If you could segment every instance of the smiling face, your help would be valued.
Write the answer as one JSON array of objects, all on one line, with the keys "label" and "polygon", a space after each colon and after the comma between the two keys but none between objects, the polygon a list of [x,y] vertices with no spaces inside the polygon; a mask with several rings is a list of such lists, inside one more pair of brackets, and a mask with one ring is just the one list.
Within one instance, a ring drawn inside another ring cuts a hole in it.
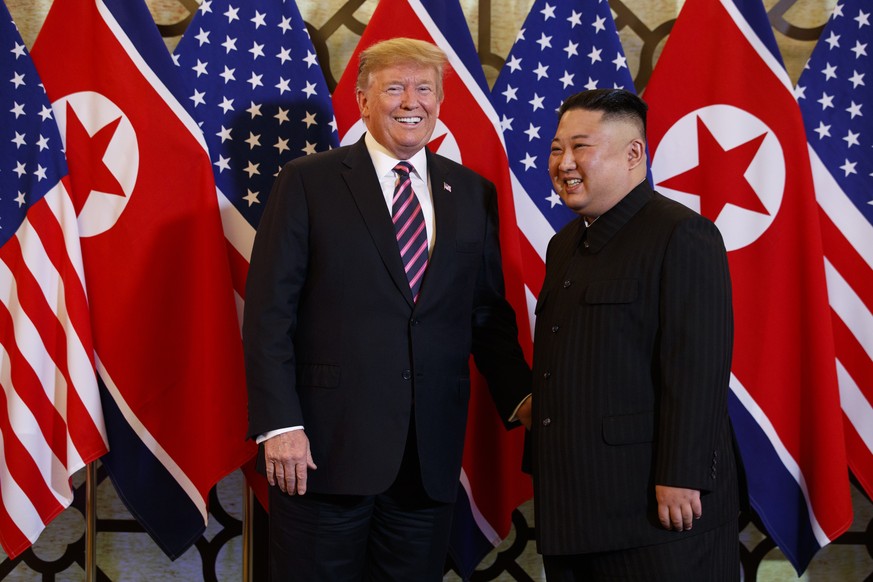
[{"label": "smiling face", "polygon": [[436,69],[414,63],[401,63],[372,72],[369,77],[369,84],[356,92],[360,113],[369,133],[398,159],[409,159],[429,142],[435,127],[441,103],[439,79]]},{"label": "smiling face", "polygon": [[549,171],[553,187],[570,210],[591,219],[598,217],[610,209],[645,178],[645,146],[638,127],[627,119],[617,118],[603,119],[604,112],[581,109],[570,109],[563,114],[552,142],[549,163]]}]

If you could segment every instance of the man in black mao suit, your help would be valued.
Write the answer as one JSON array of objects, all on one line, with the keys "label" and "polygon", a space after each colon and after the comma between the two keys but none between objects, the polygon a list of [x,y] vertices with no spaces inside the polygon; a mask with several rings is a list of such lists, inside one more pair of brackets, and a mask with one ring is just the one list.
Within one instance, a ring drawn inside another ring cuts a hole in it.
[{"label": "man in black mao suit", "polygon": [[728,264],[721,234],[709,220],[653,191],[646,180],[645,103],[629,91],[595,90],[575,94],[563,103],[548,165],[554,188],[567,206],[581,216],[557,233],[548,247],[545,280],[536,308],[532,436],[537,544],[550,582],[575,580],[708,581],[739,579],[737,470],[727,406],[733,327]]},{"label": "man in black mao suit", "polygon": [[[529,420],[530,374],[518,342],[515,313],[504,297],[494,186],[471,170],[426,150],[440,109],[445,54],[430,43],[395,38],[369,47],[361,56],[356,97],[368,132],[357,144],[295,160],[284,167],[273,188],[255,239],[248,278],[243,330],[249,395],[250,436],[263,443],[263,460],[270,487],[270,555],[273,580],[441,580],[460,472],[470,387],[469,358],[472,353],[503,418]],[[418,201],[393,215],[410,212],[410,232],[423,231],[416,265],[406,272],[392,217],[395,189],[407,193],[410,186]],[[402,173],[396,167],[400,160],[410,164]]]}]

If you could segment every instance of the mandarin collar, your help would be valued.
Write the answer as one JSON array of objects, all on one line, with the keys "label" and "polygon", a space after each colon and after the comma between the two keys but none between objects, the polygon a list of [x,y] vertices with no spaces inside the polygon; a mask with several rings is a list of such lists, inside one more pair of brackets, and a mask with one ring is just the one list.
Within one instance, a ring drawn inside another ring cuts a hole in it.
[{"label": "mandarin collar", "polygon": [[[616,233],[645,205],[654,198],[654,191],[646,180],[644,180],[632,190],[613,207],[595,220],[587,230],[588,251],[592,253],[599,252]],[[580,217],[579,222],[584,230],[584,220]]]}]

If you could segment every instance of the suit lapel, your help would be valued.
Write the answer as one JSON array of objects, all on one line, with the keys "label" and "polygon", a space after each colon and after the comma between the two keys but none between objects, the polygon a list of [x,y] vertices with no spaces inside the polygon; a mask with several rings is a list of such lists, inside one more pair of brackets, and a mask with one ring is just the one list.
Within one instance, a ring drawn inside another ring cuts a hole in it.
[{"label": "suit lapel", "polygon": [[430,184],[434,208],[434,219],[436,231],[435,243],[421,287],[421,298],[428,298],[436,294],[439,281],[447,281],[451,278],[444,275],[452,268],[452,246],[457,237],[456,232],[458,222],[456,217],[457,209],[457,194],[453,194],[449,174],[439,158],[427,149],[427,159]]},{"label": "suit lapel", "polygon": [[364,221],[373,241],[392,280],[411,306],[413,305],[412,295],[399,252],[393,226],[373,164],[362,137],[358,142],[351,146],[344,162],[347,168],[343,173],[343,177]]}]

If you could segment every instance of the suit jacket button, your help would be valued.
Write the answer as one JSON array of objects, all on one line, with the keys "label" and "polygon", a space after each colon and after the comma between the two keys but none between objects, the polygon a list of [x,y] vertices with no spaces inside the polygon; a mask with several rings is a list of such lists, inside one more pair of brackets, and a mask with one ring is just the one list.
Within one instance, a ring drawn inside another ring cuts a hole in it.
[{"label": "suit jacket button", "polygon": [[550,418],[546,418],[542,421],[542,425],[545,426],[549,426],[551,422],[551,420]]},{"label": "suit jacket button", "polygon": [[410,370],[406,369],[408,370],[403,370],[402,374],[402,378],[405,380],[407,380],[411,379],[412,375]]},{"label": "suit jacket button", "polygon": [[559,329],[559,325],[553,325],[551,329],[552,332],[556,334]]},{"label": "suit jacket button", "polygon": [[563,287],[566,288],[570,287],[572,283],[571,282],[570,280],[565,280],[563,284]]},{"label": "suit jacket button", "polygon": [[545,379],[549,379],[551,374],[549,371],[547,371],[543,373],[543,378]]}]

